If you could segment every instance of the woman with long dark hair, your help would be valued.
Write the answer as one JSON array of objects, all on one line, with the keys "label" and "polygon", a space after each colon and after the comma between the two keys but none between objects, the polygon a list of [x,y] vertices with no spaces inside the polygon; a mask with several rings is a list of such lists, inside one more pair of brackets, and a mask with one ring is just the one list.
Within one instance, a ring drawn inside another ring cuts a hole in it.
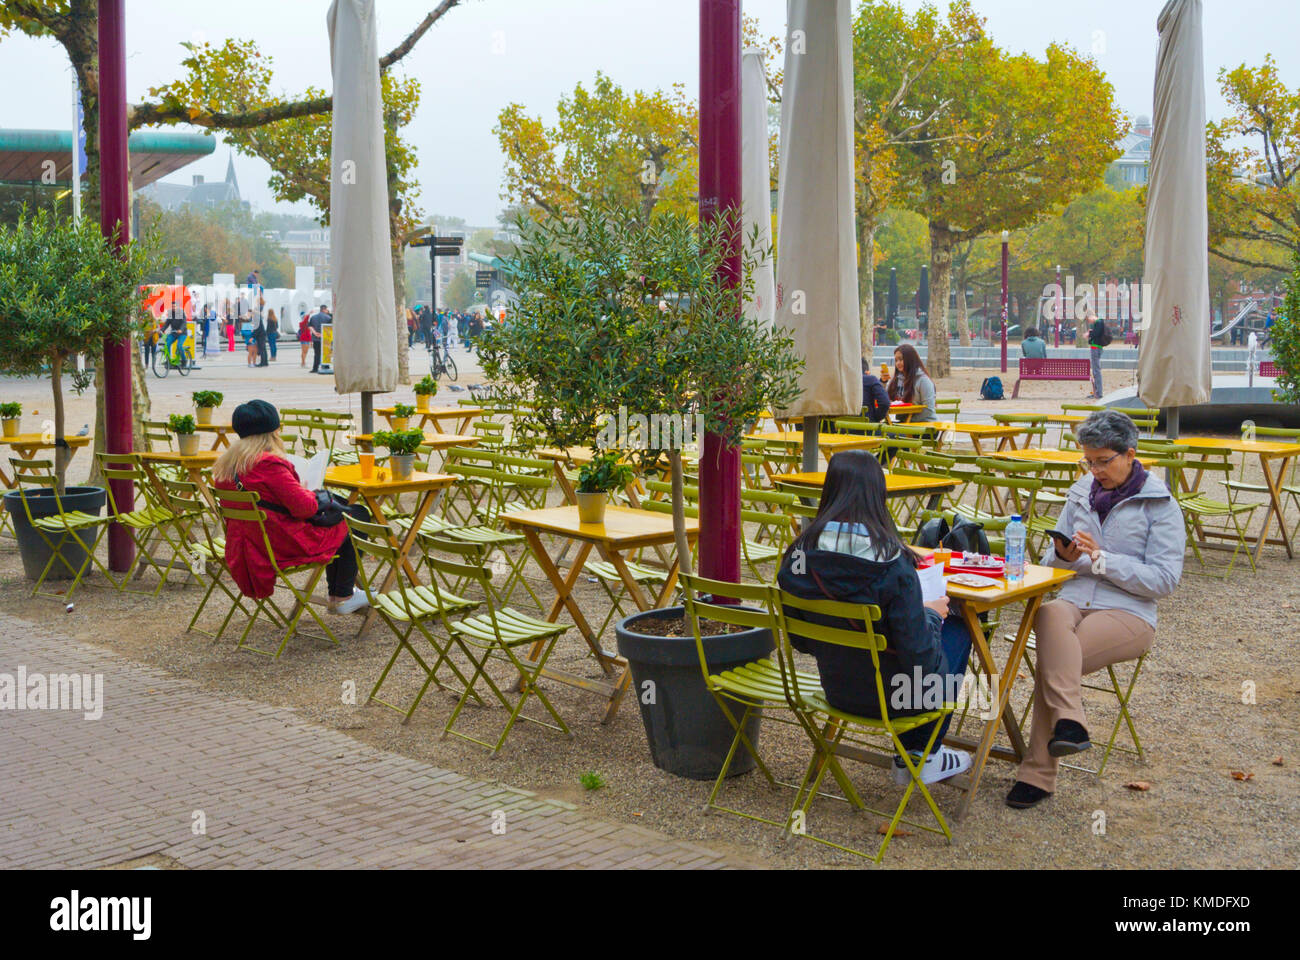
[{"label": "woman with long dark hair", "polygon": [[897,346],[894,352],[895,372],[888,385],[890,400],[922,405],[926,409],[911,419],[915,421],[932,421],[938,419],[935,408],[936,388],[913,345],[905,343]]},{"label": "woman with long dark hair", "polygon": [[[972,641],[962,619],[950,615],[947,597],[924,603],[917,571],[918,556],[901,539],[885,503],[885,475],[877,460],[865,451],[844,451],[831,458],[817,515],[789,547],[778,573],[779,587],[804,599],[825,599],[878,606],[883,616],[876,626],[889,642],[879,656],[891,717],[913,715],[934,707],[924,704],[924,692],[938,682],[944,692],[961,687]],[[802,640],[794,646],[816,658],[822,685],[830,706],[859,715],[879,718],[880,710],[874,667],[869,652],[812,640]],[[940,746],[951,716],[941,719],[935,749],[925,760],[921,777],[926,784],[951,777],[971,767],[971,756],[967,752]],[[900,734],[898,738],[918,763],[933,733],[933,723]],[[902,785],[911,778],[901,758],[895,758],[894,780]],[[831,626],[861,630],[861,624],[838,618]]]}]

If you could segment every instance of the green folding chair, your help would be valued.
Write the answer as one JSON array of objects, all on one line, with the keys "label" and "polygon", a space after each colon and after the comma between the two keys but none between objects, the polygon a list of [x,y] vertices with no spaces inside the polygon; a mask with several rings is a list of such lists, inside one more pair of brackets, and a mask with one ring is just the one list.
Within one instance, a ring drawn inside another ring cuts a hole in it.
[{"label": "green folding chair", "polygon": [[[423,698],[430,684],[443,688],[437,677],[439,669],[445,665],[461,683],[459,694],[467,688],[468,681],[450,656],[452,644],[449,636],[440,640],[431,628],[448,614],[458,614],[476,609],[480,603],[440,589],[435,578],[429,585],[410,584],[404,572],[399,570],[392,589],[380,594],[378,587],[399,562],[399,551],[391,544],[387,525],[361,521],[349,515],[345,517],[353,536],[353,543],[360,554],[377,561],[377,568],[368,574],[363,563],[358,564],[359,578],[372,607],[397,639],[397,645],[366,699],[387,707],[402,715],[402,723],[406,724]],[[391,670],[404,651],[409,655],[424,674],[424,682],[409,707],[404,708],[380,698],[379,693]],[[417,633],[436,657],[431,664],[412,642],[412,637]],[[482,703],[477,694],[472,694],[475,700]]]},{"label": "green folding chair", "polygon": [[[227,525],[232,521],[255,522],[269,561],[275,572],[277,583],[287,589],[294,598],[294,607],[286,614],[275,601],[274,591],[268,598],[253,598],[255,605],[236,647],[278,659],[293,636],[301,635],[338,644],[338,639],[313,608],[312,595],[324,572],[327,562],[281,566],[277,561],[265,527],[265,513],[259,506],[260,498],[256,491],[216,490],[221,516]],[[265,617],[278,629],[285,630],[275,651],[259,648],[247,643],[252,628],[260,617]],[[298,625],[304,611],[310,615],[323,632],[323,636],[298,630]],[[300,588],[290,578],[304,573],[308,579]]]},{"label": "green folding chair", "polygon": [[[875,631],[881,616],[880,608],[830,600],[807,600],[782,590],[777,594],[780,626],[778,645],[785,694],[813,747],[815,757],[796,796],[787,831],[795,834],[794,825],[800,821],[805,828],[799,835],[840,850],[881,862],[900,824],[943,835],[951,844],[951,830],[921,777],[921,768],[901,742],[898,735],[930,723],[935,724],[923,755],[928,756],[936,744],[940,721],[955,710],[953,703],[915,715],[891,718],[878,655],[888,645],[885,637]],[[869,652],[874,670],[880,718],[861,716],[833,708],[819,689],[802,682],[795,666],[792,637]],[[854,808],[890,819],[877,852],[873,854],[807,831],[809,809],[828,771]],[[867,806],[842,767],[842,757],[890,769],[896,757],[901,757],[910,779],[893,814]],[[906,818],[905,814],[913,792],[918,790],[939,827]],[[862,624],[863,630],[841,629],[791,615],[795,611],[807,618],[839,618]]]},{"label": "green folding chair", "polygon": [[[14,472],[14,483],[27,521],[46,545],[50,555],[32,590],[31,596],[45,596],[68,602],[92,564],[101,571],[116,590],[122,586],[95,553],[113,518],[64,508],[55,473],[53,461],[10,458],[9,462]],[[63,591],[42,591],[41,587],[55,567],[56,560],[71,576],[71,584]],[[76,566],[61,552],[65,547],[73,554],[84,554]],[[52,499],[56,512],[48,515],[44,509]]]},{"label": "green folding chair", "polygon": [[[1221,578],[1225,580],[1229,578],[1239,555],[1244,552],[1252,572],[1256,572],[1255,559],[1246,534],[1254,511],[1262,503],[1244,503],[1237,501],[1230,490],[1227,501],[1216,500],[1197,490],[1183,491],[1181,479],[1189,470],[1201,473],[1222,473],[1225,479],[1230,477],[1232,469],[1228,450],[1208,451],[1197,449],[1206,459],[1190,460],[1183,457],[1170,457],[1157,461],[1156,465],[1169,470],[1170,487],[1181,508],[1191,548],[1203,572],[1212,568],[1207,564],[1200,541],[1207,526],[1221,539],[1234,542],[1232,554]],[[1207,458],[1216,454],[1224,457],[1220,462]]]},{"label": "green folding chair", "polygon": [[[1093,774],[1100,778],[1113,752],[1118,751],[1135,757],[1140,761],[1145,761],[1145,756],[1130,709],[1131,697],[1139,675],[1150,651],[1149,650],[1132,662],[1132,670],[1123,684],[1113,665],[1106,665],[1108,684],[1090,683],[1087,677],[1083,678],[1082,688],[1112,695],[1117,700],[1118,709],[1108,740],[1102,752],[1100,762],[1096,768],[1062,760],[1060,765]],[[1036,636],[1031,630],[1023,657],[1031,679],[1037,675],[1033,656],[1036,652]],[[1031,712],[1035,694],[1032,689],[1018,722],[1020,729],[1025,733],[1025,724]],[[1126,726],[1132,747],[1117,744],[1121,723]],[[1014,644],[1016,637],[1008,633],[1003,639],[1010,644]]]},{"label": "green folding chair", "polygon": [[[770,788],[782,786],[799,792],[801,784],[777,780],[746,731],[752,719],[802,728],[786,697],[781,665],[775,654],[720,673],[710,667],[700,625],[701,618],[747,629],[759,628],[770,630],[774,639],[779,633],[779,623],[775,611],[775,588],[766,584],[722,582],[682,573],[681,580],[686,614],[691,626],[704,683],[734,731],[732,742],[704,806],[705,814],[717,810],[784,829],[788,826],[789,817],[782,821],[718,803],[719,794],[741,749],[752,758]],[[800,677],[807,688],[821,691],[815,674],[801,672]],[[732,598],[738,603],[719,603],[715,597]]]},{"label": "green folding chair", "polygon": [[[572,739],[572,734],[538,682],[557,640],[572,627],[534,618],[507,607],[499,607],[493,602],[490,588],[490,572],[479,566],[428,556],[428,563],[442,577],[468,580],[475,583],[485,596],[487,612],[456,621],[442,617],[452,639],[475,669],[444,728],[443,737],[450,735],[490,748],[492,757],[497,756],[517,721],[523,720],[557,731]],[[494,699],[509,712],[496,741],[485,740],[454,727],[471,695],[478,699],[476,687],[481,682],[487,686]],[[518,680],[498,685],[487,669],[493,661],[507,663]],[[554,722],[523,715],[523,707],[533,696],[541,703]],[[523,655],[518,651],[524,647],[533,648]],[[507,688],[517,699],[512,698],[503,688]]]},{"label": "green folding chair", "polygon": [[[253,614],[244,605],[240,594],[227,583],[229,572],[225,562],[225,541],[221,530],[219,517],[207,508],[197,484],[190,481],[165,480],[164,484],[171,509],[179,515],[184,511],[196,511],[187,527],[188,541],[185,546],[189,556],[188,564],[191,574],[201,580],[206,577],[208,586],[185,631],[196,631],[213,637],[214,642],[220,639],[237,609],[247,616]],[[214,633],[195,626],[213,593],[219,589],[232,602],[219,629]]]},{"label": "green folding chair", "polygon": [[[99,452],[95,456],[106,484],[109,514],[113,521],[121,525],[132,539],[135,549],[135,555],[131,565],[117,586],[122,590],[158,595],[178,561],[187,569],[185,544],[188,540],[188,526],[197,516],[199,509],[194,503],[187,503],[179,514],[165,501],[156,495],[151,481],[140,465],[140,456],[134,453],[114,454]],[[158,584],[150,591],[133,591],[127,586],[132,580],[141,578],[148,568],[158,573]],[[133,497],[131,503],[119,504],[113,488],[113,480],[132,483]],[[170,552],[165,567],[156,552],[165,545]]]}]

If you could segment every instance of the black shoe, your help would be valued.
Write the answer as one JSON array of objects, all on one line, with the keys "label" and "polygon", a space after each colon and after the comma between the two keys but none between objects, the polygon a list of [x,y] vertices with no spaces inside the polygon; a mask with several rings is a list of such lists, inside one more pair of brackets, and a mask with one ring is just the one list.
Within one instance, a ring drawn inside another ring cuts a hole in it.
[{"label": "black shoe", "polygon": [[1048,749],[1049,754],[1054,757],[1062,757],[1083,752],[1091,748],[1091,744],[1088,733],[1084,727],[1075,721],[1067,719],[1061,719],[1055,725],[1053,737],[1049,742]]},{"label": "black shoe", "polygon": [[1018,809],[1026,809],[1034,806],[1053,794],[1040,788],[1024,782],[1017,781],[1007,795],[1004,802],[1010,807]]}]

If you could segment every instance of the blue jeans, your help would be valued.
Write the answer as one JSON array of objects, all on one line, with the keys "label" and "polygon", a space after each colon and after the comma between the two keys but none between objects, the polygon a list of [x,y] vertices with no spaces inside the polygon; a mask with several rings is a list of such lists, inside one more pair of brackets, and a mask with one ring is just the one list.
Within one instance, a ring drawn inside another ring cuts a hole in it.
[{"label": "blue jeans", "polygon": [[179,346],[175,355],[177,359],[183,354],[187,337],[185,333],[170,332],[166,334],[164,342],[164,359],[169,362],[173,359],[172,348],[173,343],[179,342]]},{"label": "blue jeans", "polygon": [[[964,621],[959,616],[951,615],[944,620],[941,632],[940,642],[949,666],[949,676],[955,679],[955,685],[958,690],[965,674],[972,643],[969,631]],[[899,741],[910,751],[918,753],[926,748],[934,727],[933,721],[899,735]],[[938,721],[939,731],[935,741],[936,748],[941,744],[951,721],[952,713]],[[899,711],[899,716],[909,711]],[[886,684],[887,694],[891,688]]]}]

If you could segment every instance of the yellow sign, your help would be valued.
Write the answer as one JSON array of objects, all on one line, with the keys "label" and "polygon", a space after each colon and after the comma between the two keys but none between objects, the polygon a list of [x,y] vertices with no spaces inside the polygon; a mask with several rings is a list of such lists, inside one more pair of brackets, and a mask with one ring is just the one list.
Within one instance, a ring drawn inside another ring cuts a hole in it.
[{"label": "yellow sign", "polygon": [[333,331],[332,324],[323,324],[321,332],[322,336],[322,354],[321,361],[322,365],[332,365],[333,337]]}]

